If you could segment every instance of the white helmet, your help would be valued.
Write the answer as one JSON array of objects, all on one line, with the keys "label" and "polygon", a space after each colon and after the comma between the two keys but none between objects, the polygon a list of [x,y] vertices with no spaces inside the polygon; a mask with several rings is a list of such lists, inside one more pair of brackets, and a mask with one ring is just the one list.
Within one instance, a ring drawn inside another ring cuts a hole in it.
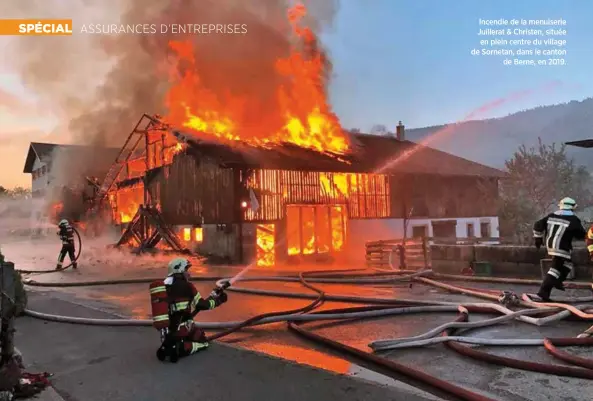
[{"label": "white helmet", "polygon": [[561,200],[560,201],[558,205],[559,209],[564,210],[574,210],[577,206],[576,201],[570,197],[566,197]]},{"label": "white helmet", "polygon": [[176,258],[172,260],[171,260],[168,265],[168,275],[170,276],[174,274],[181,274],[186,273],[189,268],[191,267],[191,263],[188,259],[182,258]]},{"label": "white helmet", "polygon": [[59,223],[58,225],[62,227],[62,226],[65,227],[69,226],[69,223],[67,219],[62,219]]}]

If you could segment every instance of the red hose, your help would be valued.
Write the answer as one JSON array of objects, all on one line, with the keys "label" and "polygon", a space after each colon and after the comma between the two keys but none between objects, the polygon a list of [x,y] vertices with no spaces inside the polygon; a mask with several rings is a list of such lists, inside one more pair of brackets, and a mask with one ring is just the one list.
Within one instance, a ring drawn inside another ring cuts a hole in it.
[{"label": "red hose", "polygon": [[[446,341],[445,345],[450,348],[463,355],[481,361],[483,361],[502,366],[518,369],[562,376],[589,379],[593,379],[593,370],[579,367],[574,367],[539,363],[499,356],[484,352],[457,342],[451,341]],[[565,344],[577,339],[562,338],[555,340],[559,344]],[[467,320],[467,314],[462,314],[454,321],[459,322]],[[443,335],[452,335],[455,329],[444,331]],[[578,339],[579,340],[590,340],[588,339]]]},{"label": "red hose", "polygon": [[593,359],[576,356],[564,351],[559,350],[556,345],[560,346],[589,345],[593,345],[593,338],[577,338],[555,339],[550,339],[546,338],[544,341],[544,347],[553,356],[561,360],[584,368],[593,369]]},{"label": "red hose", "polygon": [[[433,271],[432,275],[436,278],[446,281],[461,281],[466,282],[470,281],[492,283],[512,284],[527,285],[541,285],[541,280],[504,277],[493,277],[473,276],[455,275],[439,273]],[[567,282],[563,284],[567,289],[572,288],[591,289],[591,282]]]},{"label": "red hose", "polygon": [[[289,329],[297,334],[314,342],[320,343],[344,353],[352,355],[365,361],[370,362],[390,371],[413,379],[466,401],[495,401],[492,399],[426,373],[399,363],[336,341],[312,332],[305,329],[295,322],[288,322]],[[470,307],[466,309],[476,312],[485,312],[488,308],[478,307]],[[335,311],[323,311],[330,314]],[[381,306],[377,308],[385,308]],[[344,309],[339,310],[344,311]]]}]

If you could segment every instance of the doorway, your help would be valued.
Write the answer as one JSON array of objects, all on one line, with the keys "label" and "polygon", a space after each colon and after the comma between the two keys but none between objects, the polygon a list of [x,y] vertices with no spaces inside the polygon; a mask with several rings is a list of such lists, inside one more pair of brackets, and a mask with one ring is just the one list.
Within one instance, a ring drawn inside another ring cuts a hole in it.
[{"label": "doorway", "polygon": [[287,250],[289,256],[299,256],[328,254],[344,250],[347,233],[347,220],[346,207],[343,205],[286,205],[286,228]]}]

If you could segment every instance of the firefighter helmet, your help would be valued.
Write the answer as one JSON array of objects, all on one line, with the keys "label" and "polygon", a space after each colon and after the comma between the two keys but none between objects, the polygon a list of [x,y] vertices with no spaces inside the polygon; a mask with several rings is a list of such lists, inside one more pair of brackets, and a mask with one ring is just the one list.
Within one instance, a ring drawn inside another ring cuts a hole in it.
[{"label": "firefighter helmet", "polygon": [[172,260],[171,260],[168,265],[168,275],[178,274],[182,274],[187,272],[187,270],[191,267],[191,263],[188,259],[182,258],[176,258]]},{"label": "firefighter helmet", "polygon": [[575,200],[569,197],[566,197],[561,200],[560,201],[558,205],[560,210],[571,210],[576,209],[577,205]]},{"label": "firefighter helmet", "polygon": [[59,223],[58,225],[61,227],[68,227],[69,225],[69,223],[67,219],[62,219]]}]

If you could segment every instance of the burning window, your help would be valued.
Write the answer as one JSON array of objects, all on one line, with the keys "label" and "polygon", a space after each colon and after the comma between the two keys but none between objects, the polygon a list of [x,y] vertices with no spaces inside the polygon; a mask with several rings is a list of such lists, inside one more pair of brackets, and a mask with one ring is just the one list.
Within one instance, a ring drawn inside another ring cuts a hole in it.
[{"label": "burning window", "polygon": [[188,242],[191,241],[192,237],[191,232],[191,228],[185,227],[187,228],[183,228],[182,234],[183,233],[182,237],[184,241]]},{"label": "burning window", "polygon": [[115,220],[121,224],[130,222],[136,214],[140,205],[144,203],[144,192],[142,184],[132,187],[124,188],[117,190],[115,198],[116,200],[116,207],[114,208],[115,216]]},{"label": "burning window", "polygon": [[273,266],[275,263],[275,228],[274,224],[259,224],[256,228],[256,246],[257,244],[256,254],[257,266]]},{"label": "burning window", "polygon": [[198,227],[194,228],[194,238],[195,242],[202,243],[203,241],[203,228],[201,227]]},{"label": "burning window", "polygon": [[349,178],[350,196],[349,194],[350,208],[350,216],[358,218],[365,218],[388,217],[390,214],[390,205],[391,199],[390,195],[389,178],[383,175],[365,174],[350,174]]},{"label": "burning window", "polygon": [[343,250],[346,238],[346,208],[342,205],[317,205],[313,206],[297,205],[287,205],[286,218],[287,229],[286,231],[288,251],[288,255],[304,255],[319,254]]}]

